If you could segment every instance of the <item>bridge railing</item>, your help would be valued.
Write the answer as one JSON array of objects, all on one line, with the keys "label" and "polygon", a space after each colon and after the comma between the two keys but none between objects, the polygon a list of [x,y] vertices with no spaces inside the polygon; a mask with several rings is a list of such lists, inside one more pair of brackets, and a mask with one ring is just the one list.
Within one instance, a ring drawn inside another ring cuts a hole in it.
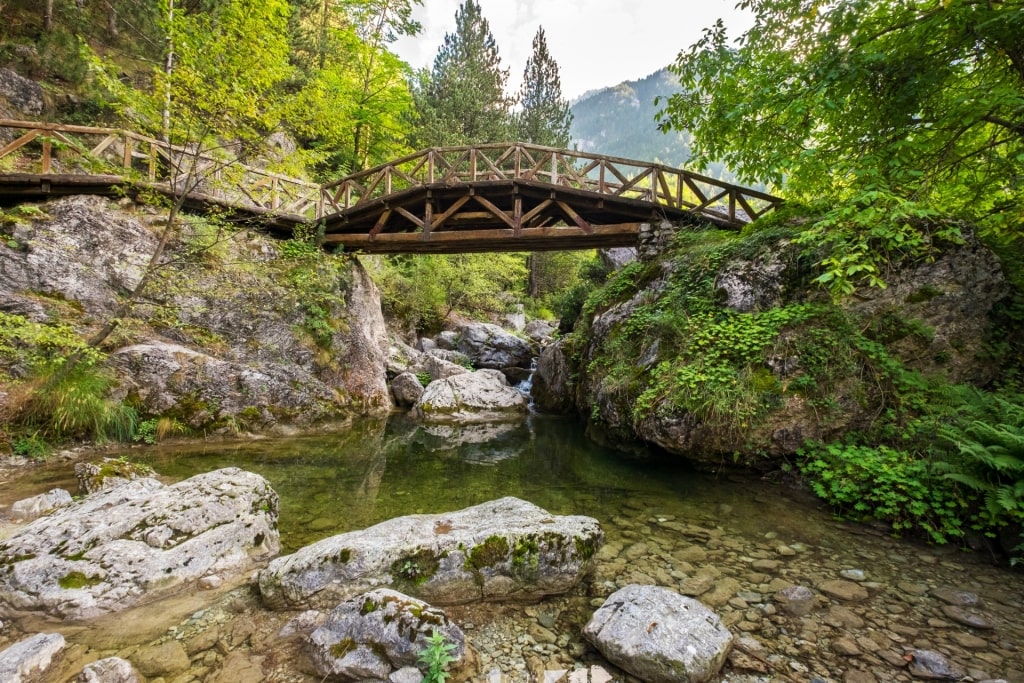
[{"label": "bridge railing", "polygon": [[244,164],[232,158],[230,154],[197,153],[195,149],[168,143],[130,131],[117,129],[0,119],[0,173],[53,176],[62,175],[107,175],[113,180],[134,181],[180,190],[188,183],[188,193],[230,205],[253,208],[312,219],[321,216],[321,189],[319,185]]},{"label": "bridge railing", "polygon": [[410,155],[323,186],[325,210],[338,212],[353,208],[401,191],[434,184],[458,184],[516,180],[537,182],[616,197],[654,202],[671,208],[689,210],[739,225],[754,220],[776,207],[782,200],[769,194],[684,170],[652,163],[520,143],[433,148]]}]

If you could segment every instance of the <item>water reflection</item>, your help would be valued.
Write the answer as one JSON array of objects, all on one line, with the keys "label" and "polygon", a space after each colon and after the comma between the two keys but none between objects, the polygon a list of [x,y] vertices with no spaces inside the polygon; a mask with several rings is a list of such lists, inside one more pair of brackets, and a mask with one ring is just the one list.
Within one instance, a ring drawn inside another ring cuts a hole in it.
[{"label": "water reflection", "polygon": [[578,425],[565,419],[533,416],[523,424],[476,425],[464,427],[423,426],[400,414],[388,420],[364,420],[344,432],[284,439],[268,439],[231,443],[203,443],[133,452],[131,457],[148,462],[160,473],[176,480],[225,466],[236,466],[265,475],[281,496],[281,531],[286,553],[327,535],[364,527],[403,514],[437,512],[461,508],[506,495],[521,497],[557,513],[579,513],[603,517],[610,513],[610,504],[643,493],[675,497],[686,494],[689,473],[678,469],[652,470],[649,462],[641,467],[587,441]]}]

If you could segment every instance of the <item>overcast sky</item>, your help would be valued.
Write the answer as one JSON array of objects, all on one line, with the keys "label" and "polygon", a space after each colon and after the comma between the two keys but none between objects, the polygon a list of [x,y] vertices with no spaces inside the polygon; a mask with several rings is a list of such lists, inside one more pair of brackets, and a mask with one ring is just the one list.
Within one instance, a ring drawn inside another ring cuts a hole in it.
[{"label": "overcast sky", "polygon": [[[563,95],[569,100],[587,91],[641,78],[673,62],[678,52],[699,38],[703,29],[720,17],[724,19],[730,35],[736,37],[749,26],[749,19],[733,7],[738,0],[478,0],[497,43],[504,67],[510,69],[509,91],[518,91],[537,27],[542,25],[546,33],[550,52],[560,67]],[[424,0],[424,6],[416,9],[415,16],[423,25],[423,32],[415,38],[403,38],[393,46],[396,52],[414,68],[430,67],[446,33],[454,32],[456,11],[462,0]]]}]

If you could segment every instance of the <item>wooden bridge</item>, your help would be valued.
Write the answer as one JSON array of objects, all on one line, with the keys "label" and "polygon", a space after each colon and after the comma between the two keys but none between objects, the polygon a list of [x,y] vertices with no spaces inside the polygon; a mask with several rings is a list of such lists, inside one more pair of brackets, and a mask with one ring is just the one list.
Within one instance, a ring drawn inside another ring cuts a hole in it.
[{"label": "wooden bridge", "polygon": [[178,198],[186,177],[201,179],[185,193],[185,206],[202,209],[221,206],[242,218],[256,220],[275,236],[289,238],[298,225],[320,224],[325,246],[343,246],[345,250],[378,253],[446,253],[503,251],[536,251],[636,246],[640,224],[662,220],[737,229],[777,207],[782,201],[771,195],[664,165],[517,143],[429,149],[321,186],[238,162],[229,155],[201,153],[125,130],[0,120],[0,140],[11,140],[0,148],[0,200],[25,199],[71,194],[111,194],[149,190]]}]

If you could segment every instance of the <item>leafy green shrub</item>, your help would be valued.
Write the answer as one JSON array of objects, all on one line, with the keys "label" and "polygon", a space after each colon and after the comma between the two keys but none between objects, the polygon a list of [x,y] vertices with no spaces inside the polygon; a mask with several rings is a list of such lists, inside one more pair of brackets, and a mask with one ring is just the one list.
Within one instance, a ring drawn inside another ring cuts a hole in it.
[{"label": "leafy green shrub", "polygon": [[837,443],[828,444],[810,443],[799,453],[804,458],[799,467],[818,496],[832,505],[842,517],[859,521],[874,519],[889,523],[895,531],[924,530],[935,543],[944,543],[964,534],[964,514],[969,502],[957,488],[943,481],[930,460],[914,452],[895,449],[884,445],[871,446]]},{"label": "leafy green shrub", "polygon": [[32,434],[15,438],[12,443],[13,454],[37,460],[43,460],[53,451],[49,443],[37,433]]}]

